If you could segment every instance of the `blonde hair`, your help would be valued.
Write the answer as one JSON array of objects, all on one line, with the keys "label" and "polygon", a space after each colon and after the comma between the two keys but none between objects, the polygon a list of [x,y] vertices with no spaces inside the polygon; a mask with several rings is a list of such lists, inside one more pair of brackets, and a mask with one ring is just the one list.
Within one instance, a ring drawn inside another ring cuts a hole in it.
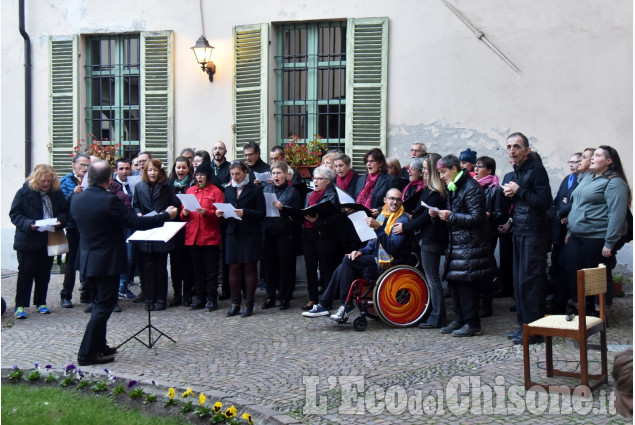
[{"label": "blonde hair", "polygon": [[428,153],[423,159],[423,160],[427,167],[428,171],[428,178],[426,182],[427,186],[433,191],[439,192],[441,196],[444,201],[446,198],[445,185],[442,181],[439,172],[436,167],[437,162],[441,159],[441,155],[434,153]]},{"label": "blonde hair", "polygon": [[333,164],[336,156],[336,154],[332,153],[327,153],[322,157],[321,161],[322,165],[326,159],[327,161],[327,159],[331,161],[331,164]]},{"label": "blonde hair", "polygon": [[390,167],[394,168],[396,174],[393,174],[400,177],[401,177],[401,165],[397,157],[389,157],[385,159],[386,163],[386,168]]},{"label": "blonde hair", "polygon": [[26,179],[30,188],[35,191],[40,191],[39,183],[42,178],[48,175],[52,176],[51,186],[49,191],[57,191],[60,187],[60,183],[56,172],[54,168],[47,164],[37,164],[31,173]]}]

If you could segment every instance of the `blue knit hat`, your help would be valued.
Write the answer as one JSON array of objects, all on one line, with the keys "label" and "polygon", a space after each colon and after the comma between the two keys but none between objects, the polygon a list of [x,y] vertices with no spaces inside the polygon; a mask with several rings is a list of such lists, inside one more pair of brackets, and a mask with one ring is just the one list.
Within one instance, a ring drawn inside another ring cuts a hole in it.
[{"label": "blue knit hat", "polygon": [[466,150],[461,152],[459,158],[460,161],[464,162],[468,162],[472,164],[476,163],[477,156],[477,152],[473,151],[469,148]]}]

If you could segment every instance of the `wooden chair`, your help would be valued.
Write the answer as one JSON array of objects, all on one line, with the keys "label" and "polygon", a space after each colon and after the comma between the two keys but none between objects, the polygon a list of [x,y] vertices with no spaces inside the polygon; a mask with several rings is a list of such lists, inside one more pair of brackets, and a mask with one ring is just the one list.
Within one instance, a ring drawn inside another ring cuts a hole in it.
[{"label": "wooden chair", "polygon": [[[523,325],[523,353],[525,390],[537,385],[547,390],[573,390],[567,386],[561,388],[540,384],[532,381],[530,373],[529,345],[528,340],[531,336],[540,335],[545,337],[546,359],[546,377],[561,376],[579,378],[582,385],[588,388],[592,391],[600,385],[608,383],[606,324],[605,294],[607,289],[606,268],[603,263],[596,268],[584,269],[577,271],[578,305],[578,316],[574,317],[572,321],[567,321],[565,315],[556,315],[546,316],[531,323]],[[555,336],[574,339],[578,341],[580,353],[580,372],[571,372],[554,369],[553,364],[552,339]],[[600,334],[601,366],[601,374],[589,374],[587,352],[587,338],[599,332]],[[585,297],[599,295],[600,305],[599,318],[586,315]],[[585,390],[580,395],[587,398],[590,394],[590,390]],[[590,379],[596,381],[590,386]]]}]

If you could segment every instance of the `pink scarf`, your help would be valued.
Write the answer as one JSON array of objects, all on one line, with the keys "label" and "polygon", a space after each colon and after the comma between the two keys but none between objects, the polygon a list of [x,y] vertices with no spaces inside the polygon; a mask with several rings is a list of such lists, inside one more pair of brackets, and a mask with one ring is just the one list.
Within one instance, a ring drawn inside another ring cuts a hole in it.
[{"label": "pink scarf", "polygon": [[345,177],[342,178],[338,175],[336,179],[336,185],[341,189],[345,191],[347,191],[353,177],[353,173],[352,170],[349,170]]},{"label": "pink scarf", "polygon": [[[313,191],[311,194],[310,192],[308,206],[309,207],[316,205],[317,203],[322,197],[325,194],[326,188],[324,190],[320,191]],[[306,228],[312,228],[314,227],[313,223],[310,222],[305,220],[303,224],[305,229]]]},{"label": "pink scarf", "polygon": [[490,174],[476,181],[484,188],[488,186],[491,187],[499,186],[499,181],[498,177],[494,174]]},{"label": "pink scarf", "polygon": [[366,177],[366,182],[364,187],[358,196],[356,202],[364,206],[369,209],[371,208],[371,199],[373,190],[382,172],[379,172],[374,175],[368,174]]},{"label": "pink scarf", "polygon": [[404,189],[402,195],[402,200],[405,200],[406,195],[411,187],[414,187],[415,189],[413,193],[415,193],[422,189],[424,187],[424,183],[423,180],[418,180],[414,182],[409,182]]}]

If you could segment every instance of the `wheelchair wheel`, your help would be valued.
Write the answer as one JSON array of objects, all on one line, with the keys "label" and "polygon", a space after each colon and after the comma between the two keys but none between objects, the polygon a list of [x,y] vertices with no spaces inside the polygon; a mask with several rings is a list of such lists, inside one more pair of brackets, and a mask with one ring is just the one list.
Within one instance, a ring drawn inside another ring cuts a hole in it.
[{"label": "wheelchair wheel", "polygon": [[357,331],[365,331],[367,327],[367,320],[365,316],[359,316],[354,319],[353,324],[353,328]]},{"label": "wheelchair wheel", "polygon": [[400,265],[386,270],[378,279],[375,286],[373,296],[375,310],[382,321],[393,327],[406,327],[415,325],[423,319],[429,312],[431,304],[429,287],[422,273],[412,266]]}]

